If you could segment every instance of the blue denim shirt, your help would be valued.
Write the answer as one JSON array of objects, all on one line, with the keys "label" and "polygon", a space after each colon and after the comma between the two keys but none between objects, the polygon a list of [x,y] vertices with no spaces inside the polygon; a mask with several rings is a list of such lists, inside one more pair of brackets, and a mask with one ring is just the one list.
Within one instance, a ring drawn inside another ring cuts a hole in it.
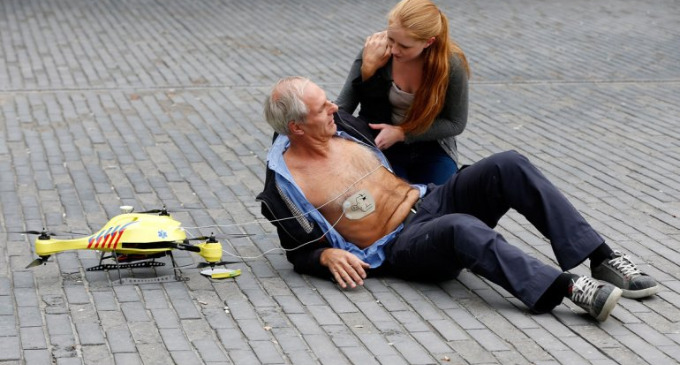
[{"label": "blue denim shirt", "polygon": [[[376,241],[365,249],[361,249],[353,243],[346,241],[312,204],[307,200],[304,194],[294,180],[283,158],[283,154],[289,146],[290,142],[287,136],[279,135],[274,142],[267,156],[268,166],[276,175],[276,182],[283,192],[300,210],[321,227],[330,243],[333,247],[351,252],[361,260],[369,264],[371,268],[379,267],[385,259],[384,246],[397,236],[404,227],[401,223],[396,229]],[[341,131],[337,131],[336,137],[348,139],[365,145],[373,151],[384,167],[391,171],[389,163],[381,151],[374,146],[367,145]],[[426,185],[412,185],[419,190],[421,198],[425,194]]]}]

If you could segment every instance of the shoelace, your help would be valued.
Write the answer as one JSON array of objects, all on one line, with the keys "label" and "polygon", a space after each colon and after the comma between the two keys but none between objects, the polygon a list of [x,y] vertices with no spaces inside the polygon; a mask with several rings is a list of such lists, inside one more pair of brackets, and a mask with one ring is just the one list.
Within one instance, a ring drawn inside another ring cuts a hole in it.
[{"label": "shoelace", "polygon": [[619,256],[607,262],[621,272],[624,276],[629,277],[641,274],[641,273],[634,263],[632,262],[628,256],[621,253],[615,250],[615,255]]},{"label": "shoelace", "polygon": [[572,295],[571,300],[576,303],[582,303],[590,305],[597,290],[598,283],[587,277],[583,276],[575,281],[572,280]]}]

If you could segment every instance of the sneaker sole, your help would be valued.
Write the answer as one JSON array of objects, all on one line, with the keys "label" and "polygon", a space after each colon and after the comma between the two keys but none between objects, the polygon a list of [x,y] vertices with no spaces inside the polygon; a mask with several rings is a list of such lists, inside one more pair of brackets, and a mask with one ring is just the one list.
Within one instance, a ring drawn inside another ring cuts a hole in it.
[{"label": "sneaker sole", "polygon": [[634,299],[638,299],[654,295],[659,292],[659,287],[660,286],[656,285],[654,286],[649,288],[638,290],[630,290],[622,289],[622,296],[626,298]]},{"label": "sneaker sole", "polygon": [[618,301],[621,297],[623,293],[621,289],[615,287],[608,297],[600,313],[596,318],[598,321],[602,322],[606,320],[612,311],[615,307]]}]

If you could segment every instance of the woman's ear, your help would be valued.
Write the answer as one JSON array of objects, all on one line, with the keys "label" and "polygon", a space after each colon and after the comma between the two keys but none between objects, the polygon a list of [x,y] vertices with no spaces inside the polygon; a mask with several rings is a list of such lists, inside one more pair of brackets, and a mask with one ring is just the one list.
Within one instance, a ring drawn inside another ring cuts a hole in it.
[{"label": "woman's ear", "polygon": [[430,37],[426,42],[426,46],[425,48],[429,47],[432,43],[433,44],[436,39],[436,37],[434,36],[432,37]]}]

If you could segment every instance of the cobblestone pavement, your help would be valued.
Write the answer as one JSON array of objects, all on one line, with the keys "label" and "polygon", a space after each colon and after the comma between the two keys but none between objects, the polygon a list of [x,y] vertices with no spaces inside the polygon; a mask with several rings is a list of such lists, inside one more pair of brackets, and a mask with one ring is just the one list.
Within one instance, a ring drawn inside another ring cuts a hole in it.
[{"label": "cobblestone pavement", "polygon": [[[369,279],[364,287],[346,292],[325,281],[296,274],[280,250],[272,226],[261,217],[255,197],[262,187],[265,158],[271,134],[261,115],[261,100],[276,79],[293,74],[307,75],[335,96],[364,37],[385,26],[385,15],[395,1],[127,0],[2,0],[0,10],[0,364],[137,364],[199,363],[266,364],[583,364],[667,364],[680,362],[680,217],[680,4],[677,0],[533,1],[437,1],[451,20],[451,33],[467,53],[472,69],[469,124],[459,143],[464,164],[502,150],[515,149],[527,154],[565,193],[611,245],[624,251],[662,283],[663,291],[647,301],[622,299],[608,322],[594,323],[578,308],[566,302],[547,315],[534,315],[505,291],[465,271],[458,280],[426,285],[393,279]],[[123,269],[122,277],[138,279],[120,285],[117,272],[84,271],[98,262],[93,251],[71,251],[54,255],[46,265],[24,269],[34,257],[31,248],[35,236],[16,233],[29,229],[92,233],[118,213],[121,205],[133,205],[137,211],[167,206],[176,218],[199,234],[251,233],[251,237],[223,239],[227,253],[247,257],[229,266],[244,272],[235,279],[213,280],[201,276],[195,265],[202,259],[185,251],[174,255],[189,281],[144,282],[173,274],[170,268]],[[497,227],[510,241],[547,262],[555,262],[548,243],[521,216],[511,212]],[[583,264],[573,272],[588,273]]]}]

